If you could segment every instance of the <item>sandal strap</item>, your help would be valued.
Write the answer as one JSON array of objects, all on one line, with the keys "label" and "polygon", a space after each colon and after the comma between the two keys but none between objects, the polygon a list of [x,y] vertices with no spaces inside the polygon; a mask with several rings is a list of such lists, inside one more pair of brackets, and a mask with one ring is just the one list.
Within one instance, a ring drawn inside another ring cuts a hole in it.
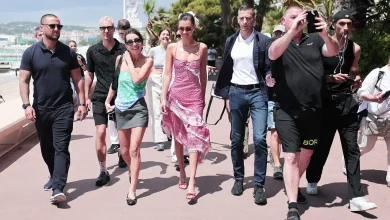
[{"label": "sandal strap", "polygon": [[189,198],[195,198],[196,197],[196,193],[187,193],[186,197]]}]

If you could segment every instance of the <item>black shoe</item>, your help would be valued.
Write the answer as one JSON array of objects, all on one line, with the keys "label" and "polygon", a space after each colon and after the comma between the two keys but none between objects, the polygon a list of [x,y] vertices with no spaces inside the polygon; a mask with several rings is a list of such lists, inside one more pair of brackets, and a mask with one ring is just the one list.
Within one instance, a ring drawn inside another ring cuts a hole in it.
[{"label": "black shoe", "polygon": [[283,174],[282,167],[280,166],[276,166],[274,167],[274,171],[273,178],[275,179],[282,180],[283,178]]},{"label": "black shoe", "polygon": [[105,171],[102,171],[99,176],[95,184],[97,185],[95,186],[102,186],[106,184],[110,181],[110,177],[108,172],[107,171],[103,172]]},{"label": "black shoe", "polygon": [[184,155],[184,162],[185,164],[189,164],[189,156],[188,155]]},{"label": "black shoe", "polygon": [[300,190],[298,189],[297,203],[302,204],[306,204],[307,202],[307,201],[306,197],[302,194]]},{"label": "black shoe", "polygon": [[126,168],[127,166],[127,165],[122,156],[119,151],[118,154],[118,159],[119,157],[118,166],[121,168]]},{"label": "black shoe", "polygon": [[58,189],[54,189],[51,197],[50,200],[52,204],[55,204],[66,201],[66,197],[64,193],[60,190]]},{"label": "black shoe", "polygon": [[48,182],[43,186],[44,190],[44,191],[48,191],[52,188],[53,182],[52,178],[50,178]]},{"label": "black shoe", "polygon": [[133,199],[132,199],[127,195],[126,201],[129,206],[135,205],[137,202],[137,197],[136,197]]},{"label": "black shoe", "polygon": [[290,208],[287,214],[287,218],[284,220],[300,220],[300,216],[299,211],[295,208]]},{"label": "black shoe", "polygon": [[231,190],[232,195],[239,196],[241,196],[243,193],[243,181],[241,180],[235,180],[235,182]]},{"label": "black shoe", "polygon": [[120,148],[120,145],[118,144],[112,144],[110,148],[107,150],[107,154],[113,154],[118,152]]},{"label": "black shoe", "polygon": [[263,205],[267,204],[267,200],[265,195],[265,191],[263,185],[259,184],[255,184],[254,188],[253,197],[255,198],[254,201],[255,203],[259,205]]}]

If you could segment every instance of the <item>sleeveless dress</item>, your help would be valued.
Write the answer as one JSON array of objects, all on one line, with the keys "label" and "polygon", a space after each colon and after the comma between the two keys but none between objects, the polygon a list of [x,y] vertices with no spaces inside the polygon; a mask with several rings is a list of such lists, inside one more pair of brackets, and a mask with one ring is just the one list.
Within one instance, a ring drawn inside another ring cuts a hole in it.
[{"label": "sleeveless dress", "polygon": [[167,114],[163,115],[162,124],[164,131],[169,135],[173,135],[178,142],[187,147],[189,152],[201,152],[199,155],[198,162],[202,164],[202,158],[211,150],[210,137],[210,133],[205,122],[202,118],[204,106],[202,91],[200,81],[199,79],[200,71],[201,58],[189,62],[185,60],[180,60],[176,58],[176,50],[173,62],[173,68],[175,73],[173,81],[168,93],[167,102]]}]

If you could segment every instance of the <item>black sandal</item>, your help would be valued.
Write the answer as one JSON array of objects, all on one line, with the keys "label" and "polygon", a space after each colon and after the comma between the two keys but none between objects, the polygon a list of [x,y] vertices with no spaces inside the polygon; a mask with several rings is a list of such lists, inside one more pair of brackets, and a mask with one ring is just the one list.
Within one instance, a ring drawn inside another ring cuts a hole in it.
[{"label": "black sandal", "polygon": [[136,195],[134,199],[131,199],[128,195],[127,193],[127,196],[126,201],[129,206],[132,206],[136,204],[137,202],[137,198]]},{"label": "black sandal", "polygon": [[300,215],[298,209],[294,208],[290,208],[287,214],[287,218],[284,220],[300,220]]}]

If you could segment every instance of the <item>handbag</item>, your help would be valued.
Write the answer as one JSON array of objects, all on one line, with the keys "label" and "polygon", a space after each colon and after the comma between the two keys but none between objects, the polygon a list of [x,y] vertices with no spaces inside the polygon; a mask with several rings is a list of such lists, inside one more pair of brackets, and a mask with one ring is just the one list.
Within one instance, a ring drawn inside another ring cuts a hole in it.
[{"label": "handbag", "polygon": [[[379,118],[380,115],[375,115],[371,113],[368,112],[366,117],[363,117],[362,120],[361,124],[362,134],[368,136],[390,137],[390,118]],[[383,77],[384,72],[380,71],[378,75],[378,78],[375,87],[378,88],[377,85],[378,81]],[[389,109],[382,113],[383,114],[387,112],[390,111],[390,109]]]},{"label": "handbag", "polygon": [[[390,137],[390,118],[379,118],[375,115],[370,113],[368,113],[367,117],[363,118],[361,123],[362,133],[367,136],[375,136],[386,137]],[[371,120],[366,120],[369,119]]]},{"label": "handbag", "polygon": [[[214,91],[215,89],[215,85],[213,82],[210,94],[210,98],[207,109],[206,114],[206,122],[208,125],[207,121],[210,110],[211,105],[214,97],[220,99],[224,99],[221,97],[216,95]],[[211,125],[216,125],[222,118],[226,108],[226,102],[224,102],[224,106],[219,118],[214,124],[209,124]]]}]

